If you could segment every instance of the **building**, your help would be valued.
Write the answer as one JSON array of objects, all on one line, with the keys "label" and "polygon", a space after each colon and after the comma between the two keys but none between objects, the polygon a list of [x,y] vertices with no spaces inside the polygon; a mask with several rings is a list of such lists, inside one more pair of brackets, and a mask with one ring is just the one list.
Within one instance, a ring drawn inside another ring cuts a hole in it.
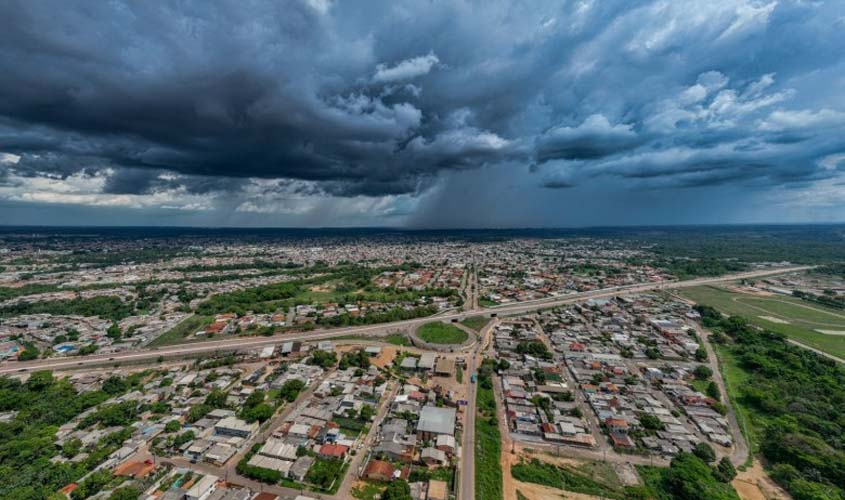
[{"label": "building", "polygon": [[325,444],[321,446],[319,451],[319,455],[324,458],[339,459],[345,458],[347,451],[348,453],[349,447],[348,446],[339,444]]},{"label": "building", "polygon": [[434,368],[437,357],[437,353],[427,353],[422,354],[418,362],[417,367],[422,370],[431,370]]},{"label": "building", "polygon": [[455,371],[455,362],[453,359],[445,358],[440,358],[436,364],[435,370],[435,374],[441,376],[452,376]]},{"label": "building", "polygon": [[390,481],[394,478],[395,468],[390,463],[380,460],[370,460],[363,474],[365,478],[378,481],[386,482]]},{"label": "building", "polygon": [[427,447],[422,450],[420,458],[423,462],[430,466],[438,466],[446,464],[448,460],[446,453],[440,450],[431,447]]},{"label": "building", "polygon": [[446,434],[441,434],[436,437],[435,444],[435,448],[444,452],[448,454],[454,454],[456,450],[456,441],[454,436]]},{"label": "building", "polygon": [[213,475],[205,475],[199,480],[186,492],[185,497],[186,500],[205,500],[215,491],[218,478]]},{"label": "building", "polygon": [[416,432],[418,437],[423,440],[431,440],[442,434],[454,436],[455,426],[456,408],[440,408],[433,406],[424,406],[421,410]]},{"label": "building", "polygon": [[447,483],[445,481],[435,480],[431,480],[428,485],[428,489],[426,497],[426,500],[447,500],[449,496],[448,487]]},{"label": "building", "polygon": [[289,473],[290,478],[300,482],[304,481],[305,477],[313,464],[315,463],[316,459],[308,455],[297,458],[296,460],[290,468]]},{"label": "building", "polygon": [[215,434],[222,436],[229,436],[247,439],[253,435],[258,430],[259,426],[258,422],[248,423],[235,417],[228,417],[221,420],[214,425]]}]

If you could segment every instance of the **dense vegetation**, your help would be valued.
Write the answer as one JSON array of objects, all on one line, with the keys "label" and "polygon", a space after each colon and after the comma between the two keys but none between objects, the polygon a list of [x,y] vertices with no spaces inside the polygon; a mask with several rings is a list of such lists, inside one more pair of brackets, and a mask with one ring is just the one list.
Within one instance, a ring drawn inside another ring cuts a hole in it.
[{"label": "dense vegetation", "polygon": [[[79,462],[53,463],[49,459],[62,452],[69,454],[80,451],[80,443],[70,442],[67,450],[61,450],[54,445],[54,437],[58,427],[83,412],[126,390],[139,386],[144,374],[134,375],[124,380],[111,382],[101,390],[78,393],[66,379],[57,379],[49,372],[34,372],[25,383],[5,377],[0,378],[0,411],[18,411],[12,421],[0,423],[0,498],[12,498],[22,500],[40,500],[51,497],[57,490],[71,482],[77,481],[118,448],[131,432],[131,427],[109,435],[87,449],[88,457]],[[97,410],[98,420],[110,419],[119,412],[102,412]],[[118,418],[115,423],[121,425],[131,421]]]},{"label": "dense vegetation", "polygon": [[347,326],[355,326],[408,320],[433,315],[439,311],[435,306],[421,306],[409,309],[401,307],[396,307],[383,312],[375,312],[369,313],[363,316],[352,316],[348,314],[342,314],[328,318],[320,318],[319,324],[326,326],[342,327]]},{"label": "dense vegetation", "polygon": [[517,353],[549,360],[552,359],[552,355],[545,344],[538,340],[526,340],[519,343],[516,348]]},{"label": "dense vegetation", "polygon": [[720,476],[717,468],[710,467],[704,460],[692,454],[682,452],[673,459],[669,468],[661,468],[644,466],[638,467],[639,474],[644,481],[645,485],[641,487],[632,487],[626,488],[626,499],[637,500],[740,500],[725,476]]},{"label": "dense vegetation", "polygon": [[299,292],[300,282],[283,282],[213,296],[198,306],[196,312],[201,315],[213,315],[219,313],[235,313],[239,315],[243,315],[250,311],[257,313],[271,313],[276,311],[277,305],[267,303],[292,298]]},{"label": "dense vegetation", "polygon": [[97,316],[115,321],[120,320],[133,314],[134,308],[132,304],[123,302],[118,296],[99,296],[88,298],[80,298],[68,300],[59,300],[24,302],[0,308],[0,317],[6,317],[30,314]]},{"label": "dense vegetation", "polygon": [[496,415],[496,405],[493,390],[492,374],[495,364],[493,360],[486,359],[478,373],[478,384],[476,400],[478,414],[475,429],[475,489],[476,500],[499,500],[503,499],[502,472],[500,460],[501,448],[501,437],[498,427]]},{"label": "dense vegetation", "polygon": [[845,412],[845,369],[834,362],[805,349],[791,345],[779,334],[753,327],[740,317],[725,317],[710,307],[698,306],[704,325],[714,330],[714,339],[723,343],[719,347],[747,376],[733,398],[750,416],[752,437],[770,466],[772,477],[786,488],[796,500],[845,499]]}]

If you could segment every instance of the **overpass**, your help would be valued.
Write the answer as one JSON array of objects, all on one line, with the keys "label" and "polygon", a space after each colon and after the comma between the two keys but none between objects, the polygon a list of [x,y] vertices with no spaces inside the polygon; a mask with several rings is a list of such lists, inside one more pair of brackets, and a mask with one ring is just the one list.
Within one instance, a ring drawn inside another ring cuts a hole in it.
[{"label": "overpass", "polygon": [[291,341],[317,341],[343,336],[382,336],[396,331],[414,327],[433,321],[459,321],[472,315],[501,316],[518,315],[591,299],[611,297],[622,294],[691,287],[730,281],[762,277],[809,270],[815,266],[794,266],[753,271],[715,277],[620,286],[541,299],[461,312],[453,312],[435,317],[425,317],[402,321],[356,327],[339,328],[320,331],[282,334],[266,337],[242,337],[220,340],[197,341],[157,348],[149,348],[122,353],[106,354],[35,360],[24,362],[9,362],[0,367],[0,374],[10,374],[35,370],[76,370],[91,366],[152,361],[162,358],[187,357],[207,353],[212,354],[267,347]]}]

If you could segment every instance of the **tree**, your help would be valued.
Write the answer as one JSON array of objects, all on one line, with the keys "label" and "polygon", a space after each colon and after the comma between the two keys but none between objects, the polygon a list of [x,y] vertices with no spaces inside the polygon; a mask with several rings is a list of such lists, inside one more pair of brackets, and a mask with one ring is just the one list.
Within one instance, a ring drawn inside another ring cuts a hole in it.
[{"label": "tree", "polygon": [[39,354],[39,350],[31,345],[27,345],[18,355],[18,361],[28,361],[33,360],[38,358]]},{"label": "tree", "polygon": [[112,480],[112,471],[105,469],[91,473],[84,481],[83,480],[71,494],[71,498],[74,500],[79,500],[87,498],[100,492],[104,486]]},{"label": "tree", "polygon": [[126,380],[118,376],[112,375],[105,380],[102,387],[103,391],[110,395],[114,395],[119,394],[125,392],[128,388],[128,384]]},{"label": "tree", "polygon": [[286,381],[280,389],[278,395],[279,399],[289,402],[294,402],[301,391],[305,387],[305,383],[298,379],[292,379],[287,381]]},{"label": "tree", "polygon": [[670,467],[664,474],[664,485],[674,500],[738,500],[737,495],[730,486],[720,482],[715,479],[710,468],[697,456],[682,452],[672,460]]},{"label": "tree", "polygon": [[244,407],[248,409],[256,406],[264,402],[265,397],[265,393],[260,390],[256,390],[248,396],[244,403]]},{"label": "tree", "polygon": [[715,452],[709,444],[705,442],[699,442],[693,450],[693,454],[697,457],[704,461],[708,463],[714,462],[716,458]]},{"label": "tree", "polygon": [[381,496],[381,500],[413,500],[408,483],[404,480],[400,479],[389,483],[387,487]]},{"label": "tree", "polygon": [[720,400],[721,395],[718,386],[715,382],[711,381],[708,385],[706,391],[708,396],[718,401]]},{"label": "tree", "polygon": [[707,380],[711,378],[713,374],[712,369],[706,365],[699,365],[695,368],[694,373],[695,377],[700,380]]},{"label": "tree", "polygon": [[652,430],[662,430],[664,427],[663,423],[656,416],[647,414],[643,415],[639,418],[641,424],[645,429]]},{"label": "tree", "polygon": [[178,448],[187,443],[193,440],[195,436],[194,432],[189,430],[179,435],[174,439],[173,444],[174,448]]},{"label": "tree", "polygon": [[[226,406],[227,393],[219,389],[214,389],[209,393],[204,402],[205,405],[209,406],[213,409],[225,408]],[[263,399],[263,392],[262,394],[262,401]]]},{"label": "tree", "polygon": [[242,413],[242,418],[248,422],[258,421],[263,422],[272,417],[274,410],[271,406],[265,403],[261,403],[251,408],[245,409]]},{"label": "tree", "polygon": [[62,455],[67,458],[71,458],[77,455],[82,449],[83,445],[82,441],[78,438],[73,438],[65,442],[62,448]]},{"label": "tree", "polygon": [[375,416],[376,412],[374,408],[370,405],[365,404],[361,407],[359,415],[362,420],[369,421]]},{"label": "tree", "polygon": [[723,457],[718,463],[713,472],[713,474],[720,482],[729,483],[735,478],[737,473],[735,468],[728,457]]},{"label": "tree", "polygon": [[335,352],[331,351],[333,352],[318,350],[312,354],[307,363],[307,364],[320,366],[325,369],[335,366],[337,363],[337,356]]},{"label": "tree", "polygon": [[137,500],[141,494],[141,492],[138,488],[131,486],[126,486],[114,490],[110,496],[109,496],[108,500]]},{"label": "tree", "polygon": [[169,421],[165,426],[164,431],[168,433],[171,433],[179,431],[181,429],[181,425],[178,420],[173,420]]},{"label": "tree", "polygon": [[115,322],[108,327],[107,332],[107,336],[113,340],[113,341],[117,341],[121,339],[122,335],[121,329],[118,324]]},{"label": "tree", "polygon": [[705,348],[703,347],[699,347],[696,351],[694,356],[695,356],[696,361],[701,362],[705,362],[708,358],[707,352]]},{"label": "tree", "polygon": [[51,371],[36,371],[31,374],[25,385],[26,389],[33,392],[39,392],[53,385],[54,379]]}]

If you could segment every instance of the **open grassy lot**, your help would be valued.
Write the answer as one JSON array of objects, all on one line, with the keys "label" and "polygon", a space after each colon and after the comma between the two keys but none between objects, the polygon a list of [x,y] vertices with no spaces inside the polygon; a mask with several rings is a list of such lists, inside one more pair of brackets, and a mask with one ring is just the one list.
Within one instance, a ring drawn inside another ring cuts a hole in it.
[{"label": "open grassy lot", "polygon": [[474,316],[468,318],[461,322],[464,325],[474,330],[479,331],[489,322],[491,318],[487,318],[483,316]]},{"label": "open grassy lot", "polygon": [[728,394],[728,398],[735,413],[743,436],[748,445],[750,452],[747,465],[752,461],[754,454],[759,453],[759,444],[762,424],[754,422],[753,415],[746,406],[739,403],[742,394],[740,389],[748,383],[749,374],[740,367],[739,362],[735,355],[723,345],[714,344],[718,359],[719,365]]},{"label": "open grassy lot", "polygon": [[468,339],[468,334],[462,330],[450,324],[446,324],[441,322],[433,322],[424,324],[420,327],[417,334],[423,340],[430,343],[439,344],[460,344],[464,342]]},{"label": "open grassy lot", "polygon": [[711,306],[726,314],[741,316],[753,324],[781,334],[809,346],[839,357],[845,358],[845,335],[835,335],[816,331],[821,330],[840,332],[845,332],[845,316],[842,312],[819,305],[807,303],[799,299],[780,295],[768,297],[757,296],[735,292],[712,286],[705,286],[686,289],[680,292],[686,297],[700,304]]},{"label": "open grassy lot", "polygon": [[522,462],[513,466],[511,470],[513,477],[519,481],[539,484],[562,490],[615,499],[625,498],[621,482],[611,466],[600,462],[588,462],[578,467],[570,466],[557,466],[535,460],[528,462]]},{"label": "open grassy lot", "polygon": [[475,428],[475,494],[476,500],[499,500],[503,499],[502,470],[500,461],[501,449],[501,437],[496,420],[495,413],[496,406],[492,388],[486,388],[479,384],[477,396],[478,415]]},{"label": "open grassy lot", "polygon": [[213,318],[211,316],[197,315],[192,315],[183,320],[175,326],[152,341],[149,345],[151,347],[157,347],[184,342],[194,339],[193,334],[201,330],[211,323]]}]

